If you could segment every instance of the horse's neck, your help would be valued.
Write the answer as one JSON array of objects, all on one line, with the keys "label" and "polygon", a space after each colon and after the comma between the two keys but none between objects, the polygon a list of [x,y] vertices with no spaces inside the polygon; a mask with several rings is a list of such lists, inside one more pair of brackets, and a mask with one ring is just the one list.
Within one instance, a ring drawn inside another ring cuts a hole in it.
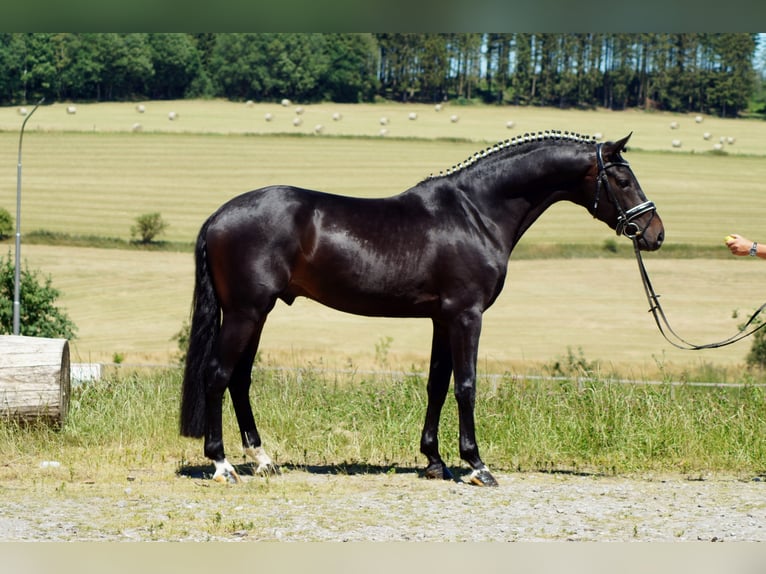
[{"label": "horse's neck", "polygon": [[552,151],[541,148],[519,156],[499,159],[497,164],[486,170],[484,174],[492,174],[482,183],[489,196],[485,200],[491,208],[495,222],[503,229],[510,252],[522,236],[541,215],[553,204],[563,200],[577,201],[581,194],[583,174],[586,168],[584,156],[559,150]]}]

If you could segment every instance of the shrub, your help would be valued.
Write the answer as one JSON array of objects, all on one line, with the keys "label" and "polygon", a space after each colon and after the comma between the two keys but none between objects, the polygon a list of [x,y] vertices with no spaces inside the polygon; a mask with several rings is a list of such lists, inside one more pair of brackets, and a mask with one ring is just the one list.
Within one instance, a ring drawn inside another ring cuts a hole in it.
[{"label": "shrub", "polygon": [[766,328],[761,328],[752,335],[752,340],[751,347],[746,357],[746,364],[751,367],[757,367],[762,369],[766,368]]},{"label": "shrub", "polygon": [[4,240],[14,234],[14,224],[13,219],[10,213],[4,208],[0,208],[0,240]]},{"label": "shrub", "polygon": [[[50,276],[41,278],[38,271],[29,269],[25,264],[20,276],[20,335],[73,339],[76,332],[76,326],[67,315],[53,304],[60,294],[53,286]],[[0,333],[9,334],[13,332],[13,305],[15,281],[15,266],[9,253],[7,258],[0,259]]]},{"label": "shrub", "polygon": [[143,244],[151,243],[157,236],[164,232],[168,225],[162,218],[161,214],[156,212],[141,215],[136,218],[136,224],[131,227],[131,237],[138,238],[137,241]]},{"label": "shrub", "polygon": [[[740,331],[747,327],[751,329],[757,327],[757,329],[751,336],[751,347],[745,359],[747,367],[754,368],[766,369],[766,327],[762,327],[764,320],[760,315],[756,315],[749,327],[746,322],[738,325]],[[731,316],[735,319],[739,317],[739,310],[734,310]]]}]

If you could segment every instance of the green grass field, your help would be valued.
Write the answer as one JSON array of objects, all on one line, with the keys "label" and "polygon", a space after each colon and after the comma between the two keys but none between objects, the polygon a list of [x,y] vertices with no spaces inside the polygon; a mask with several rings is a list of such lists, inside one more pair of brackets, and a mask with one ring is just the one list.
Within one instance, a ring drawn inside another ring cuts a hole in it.
[{"label": "green grass field", "polygon": [[[287,183],[343,194],[384,197],[404,190],[431,173],[445,169],[492,142],[521,133],[554,128],[617,139],[633,131],[628,159],[649,198],[655,201],[666,225],[667,250],[680,246],[719,247],[728,232],[761,237],[766,173],[764,123],[756,120],[725,120],[659,113],[560,110],[448,105],[438,113],[432,106],[384,105],[306,105],[301,127],[292,126],[295,110],[277,105],[194,101],[190,102],[147,102],[145,114],[137,114],[134,104],[78,104],[76,115],[67,114],[63,104],[41,107],[27,123],[23,159],[23,233],[39,230],[130,239],[130,227],[139,214],[158,211],[171,226],[161,239],[191,244],[202,221],[225,200],[243,191],[274,183]],[[627,259],[526,259],[512,261],[506,290],[486,318],[481,351],[483,366],[489,370],[525,368],[525,364],[555,361],[573,347],[608,368],[626,366],[635,373],[673,366],[740,363],[748,349],[747,342],[717,351],[695,353],[675,351],[660,338],[648,313],[634,262]],[[62,294],[60,301],[80,329],[73,347],[76,360],[110,361],[116,353],[133,363],[168,362],[176,348],[172,338],[188,314],[192,285],[191,253],[149,252],[24,244],[22,253],[31,266],[51,275]],[[291,308],[280,305],[271,316],[263,341],[263,358],[275,364],[298,364],[308,359],[337,367],[380,364],[376,346],[385,348],[390,366],[422,366],[427,359],[430,326],[427,322],[355,318],[300,300]],[[766,299],[759,262],[729,258],[676,260],[649,256],[649,270],[678,331],[694,341],[705,342],[729,335],[738,322],[731,318],[732,310],[750,311]],[[601,246],[615,234],[580,208],[562,203],[549,210],[527,234],[518,248],[534,258],[535,250],[562,243]],[[18,132],[22,119],[15,108],[0,108],[0,205],[15,213]],[[737,138],[723,156],[706,153],[720,136]],[[379,118],[390,118],[383,138]],[[679,151],[670,146],[672,138],[684,141]],[[174,122],[166,119],[171,109],[180,115]],[[316,124],[324,125],[320,136],[313,133]],[[706,130],[714,135],[708,142],[701,137]],[[132,131],[134,122],[143,124],[140,132]]]}]

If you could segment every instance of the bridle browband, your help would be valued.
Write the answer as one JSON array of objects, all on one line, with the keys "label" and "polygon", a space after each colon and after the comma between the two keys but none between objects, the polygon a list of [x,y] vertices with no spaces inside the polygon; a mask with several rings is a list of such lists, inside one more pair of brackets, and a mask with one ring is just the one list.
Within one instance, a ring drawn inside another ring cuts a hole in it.
[{"label": "bridle browband", "polygon": [[[618,215],[615,230],[618,235],[624,235],[633,240],[640,239],[646,229],[650,225],[656,211],[656,205],[651,201],[645,201],[629,209],[624,209],[619,199],[610,186],[607,174],[607,170],[612,167],[619,166],[630,168],[629,163],[624,160],[604,163],[602,151],[603,144],[599,143],[596,147],[596,155],[598,171],[596,186],[596,190],[592,212],[595,216],[602,187],[605,189],[608,197],[618,211]],[[642,229],[633,220],[648,212],[653,213]]]},{"label": "bridle browband", "polygon": [[[679,336],[672,328],[659,301],[659,295],[655,292],[642,258],[639,242],[644,232],[650,224],[656,212],[655,203],[647,201],[625,210],[610,186],[606,172],[612,166],[624,166],[629,168],[628,162],[623,161],[604,163],[602,152],[602,144],[597,144],[596,152],[598,169],[596,194],[592,211],[594,215],[598,206],[600,191],[602,187],[606,190],[607,195],[618,211],[618,216],[615,229],[618,235],[624,235],[632,240],[641,278],[652,315],[661,334],[674,347],[685,350],[697,350],[717,348],[729,345],[741,340],[766,326],[766,322],[756,322],[756,318],[766,307],[766,302],[755,311],[738,332],[727,338],[717,342],[705,344],[697,344],[691,343]],[[633,220],[648,212],[652,212],[652,216],[641,229]]]}]

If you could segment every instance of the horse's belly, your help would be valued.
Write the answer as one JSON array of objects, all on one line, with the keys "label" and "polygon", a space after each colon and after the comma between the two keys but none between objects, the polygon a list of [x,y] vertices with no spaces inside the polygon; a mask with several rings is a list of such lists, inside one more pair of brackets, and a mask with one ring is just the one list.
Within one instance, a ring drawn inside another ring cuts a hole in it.
[{"label": "horse's belly", "polygon": [[292,282],[288,291],[288,297],[282,297],[285,301],[289,302],[297,296],[304,296],[332,308],[345,312],[359,315],[387,317],[432,317],[438,309],[440,299],[438,295],[419,290],[407,291],[367,289],[359,285],[350,286],[331,282],[324,284],[315,282],[309,285],[302,282]]}]

